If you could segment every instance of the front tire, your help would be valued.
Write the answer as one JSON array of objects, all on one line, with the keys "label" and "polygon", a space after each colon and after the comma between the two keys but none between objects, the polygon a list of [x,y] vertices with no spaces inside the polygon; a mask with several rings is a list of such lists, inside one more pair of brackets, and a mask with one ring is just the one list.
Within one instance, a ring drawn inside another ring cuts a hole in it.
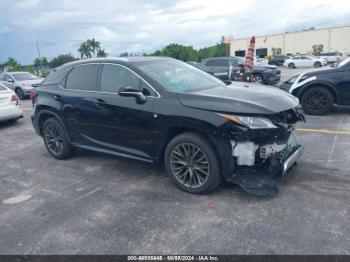
[{"label": "front tire", "polygon": [[205,137],[196,133],[188,132],[190,133],[184,133],[177,136],[170,141],[166,149],[164,159],[166,170],[173,181],[178,187],[187,192],[199,194],[208,193],[216,189],[222,180],[220,164],[215,150],[213,147]]},{"label": "front tire", "polygon": [[54,158],[59,159],[66,159],[71,157],[74,153],[76,149],[69,144],[67,135],[62,126],[55,118],[49,118],[43,123],[42,133],[45,146],[48,151]]},{"label": "front tire", "polygon": [[295,68],[295,64],[293,63],[289,63],[288,66],[288,68],[292,69]]},{"label": "front tire", "polygon": [[22,89],[21,88],[17,88],[15,91],[16,95],[22,100],[25,99],[25,95]]},{"label": "front tire", "polygon": [[301,104],[304,110],[307,114],[314,115],[324,115],[331,111],[333,107],[334,102],[334,98],[332,94],[327,89],[320,87],[314,87],[316,88],[312,88],[304,93],[301,97]]},{"label": "front tire", "polygon": [[252,77],[254,77],[254,82],[255,82],[259,84],[264,84],[264,81],[262,75],[258,74],[256,74]]}]

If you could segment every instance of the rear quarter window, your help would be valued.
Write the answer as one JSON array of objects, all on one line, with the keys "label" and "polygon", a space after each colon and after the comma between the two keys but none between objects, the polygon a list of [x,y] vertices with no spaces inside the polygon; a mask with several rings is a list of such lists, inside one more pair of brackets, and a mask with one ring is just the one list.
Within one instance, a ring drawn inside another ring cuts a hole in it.
[{"label": "rear quarter window", "polygon": [[66,79],[66,83],[65,87],[68,89],[74,90],[89,91],[96,91],[97,89],[97,78],[99,66],[98,64],[88,64],[86,65],[78,65],[73,68],[68,74]]},{"label": "rear quarter window", "polygon": [[66,70],[62,71],[51,71],[47,77],[46,77],[41,85],[43,86],[48,85],[55,85],[63,83],[64,80],[67,74],[70,70]]}]

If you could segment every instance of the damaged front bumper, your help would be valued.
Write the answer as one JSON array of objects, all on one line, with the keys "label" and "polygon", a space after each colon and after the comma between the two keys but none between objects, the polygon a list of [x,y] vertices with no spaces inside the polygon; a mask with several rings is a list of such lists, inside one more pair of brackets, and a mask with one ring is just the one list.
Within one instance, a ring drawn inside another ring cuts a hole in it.
[{"label": "damaged front bumper", "polygon": [[275,144],[264,145],[260,146],[250,142],[239,143],[231,141],[232,149],[232,155],[236,161],[236,166],[232,177],[231,182],[238,184],[242,189],[252,194],[260,196],[272,196],[278,194],[277,184],[297,162],[304,152],[304,147],[297,142],[292,132],[286,144],[279,145]]}]

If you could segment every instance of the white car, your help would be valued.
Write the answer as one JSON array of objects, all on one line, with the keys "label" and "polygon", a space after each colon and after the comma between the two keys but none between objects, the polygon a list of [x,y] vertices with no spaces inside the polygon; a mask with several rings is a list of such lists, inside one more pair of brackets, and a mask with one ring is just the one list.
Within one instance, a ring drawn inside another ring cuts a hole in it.
[{"label": "white car", "polygon": [[38,77],[28,72],[6,72],[8,73],[0,74],[0,83],[5,83],[5,85],[11,89],[16,92],[16,94],[20,99],[24,99],[26,97],[30,96],[31,91],[36,87],[40,85],[43,80],[43,78]]},{"label": "white car", "polygon": [[0,121],[6,121],[11,120],[15,121],[23,117],[23,111],[20,107],[20,101],[18,97],[15,93],[15,92],[8,88],[4,85],[0,83]]},{"label": "white car", "polygon": [[320,54],[320,58],[322,58],[327,59],[328,63],[337,63],[341,61],[344,57],[342,53],[338,51],[333,51],[335,52],[321,52]]},{"label": "white car", "polygon": [[296,68],[309,67],[313,67],[317,68],[322,66],[327,65],[327,59],[322,58],[318,58],[311,55],[297,55],[285,60],[283,65],[289,68]]}]

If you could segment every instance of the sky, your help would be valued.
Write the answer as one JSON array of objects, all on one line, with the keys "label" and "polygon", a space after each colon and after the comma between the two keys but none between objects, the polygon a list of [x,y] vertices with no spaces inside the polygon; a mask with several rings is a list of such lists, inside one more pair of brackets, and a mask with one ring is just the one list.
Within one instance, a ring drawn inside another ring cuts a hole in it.
[{"label": "sky", "polygon": [[170,43],[178,43],[186,45],[191,45],[197,48],[214,45],[221,40],[221,36],[230,34],[235,38],[248,37],[254,35],[264,35],[301,30],[310,27],[321,28],[342,25],[350,25],[350,0],[213,0],[155,0],[151,1],[141,0],[0,0],[0,62],[6,61],[8,57],[13,57],[23,64],[31,64],[37,56],[36,42],[39,43],[41,55],[50,59],[60,54],[70,53],[75,56],[79,56],[77,50],[82,42],[89,38],[94,38],[100,42],[110,56],[117,56],[123,52],[150,52],[164,47]]}]

